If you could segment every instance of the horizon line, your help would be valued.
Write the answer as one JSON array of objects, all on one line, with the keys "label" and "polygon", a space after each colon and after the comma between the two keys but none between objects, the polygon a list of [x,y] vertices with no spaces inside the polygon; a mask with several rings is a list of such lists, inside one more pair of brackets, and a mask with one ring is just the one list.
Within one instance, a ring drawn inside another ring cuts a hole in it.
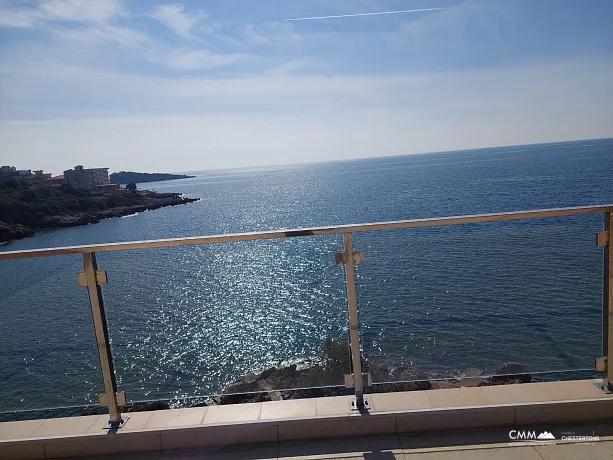
[{"label": "horizon line", "polygon": [[228,167],[222,167],[206,169],[195,169],[169,172],[173,174],[184,174],[215,171],[226,171],[256,169],[267,168],[283,168],[295,166],[301,166],[331,163],[349,162],[356,161],[380,159],[419,155],[441,154],[467,152],[472,151],[531,146],[541,146],[554,144],[575,143],[580,142],[613,140],[613,136],[608,137],[584,138],[577,139],[539,142],[533,143],[510,144],[449,150],[435,150],[412,153],[393,154],[387,155],[354,158],[311,161],[302,161],[294,163],[284,163],[257,165]]}]

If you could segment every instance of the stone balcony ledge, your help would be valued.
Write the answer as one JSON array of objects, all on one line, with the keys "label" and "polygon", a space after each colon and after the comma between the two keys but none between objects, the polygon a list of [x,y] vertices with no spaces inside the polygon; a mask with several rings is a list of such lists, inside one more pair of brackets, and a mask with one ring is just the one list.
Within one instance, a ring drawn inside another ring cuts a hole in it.
[{"label": "stone balcony ledge", "polygon": [[105,454],[169,450],[200,447],[299,440],[333,437],[376,435],[492,427],[603,421],[613,420],[613,396],[596,387],[597,380],[566,381],[374,394],[368,395],[372,408],[367,413],[350,411],[350,396],[331,397],[131,413],[124,427],[110,431],[103,428],[109,415],[98,415],[0,423],[0,456],[3,460],[56,458]]}]

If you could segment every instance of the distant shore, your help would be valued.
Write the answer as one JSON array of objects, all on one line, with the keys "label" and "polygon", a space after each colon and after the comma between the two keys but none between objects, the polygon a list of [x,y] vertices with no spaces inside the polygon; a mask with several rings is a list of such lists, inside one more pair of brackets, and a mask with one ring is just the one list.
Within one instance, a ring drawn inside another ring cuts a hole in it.
[{"label": "distant shore", "polygon": [[158,173],[142,173],[130,171],[121,171],[116,173],[112,173],[110,176],[110,182],[114,184],[127,184],[132,182],[137,183],[142,183],[172,180],[191,178],[196,177],[194,176],[178,174]]},{"label": "distant shore", "polygon": [[194,202],[200,199],[185,197],[178,193],[160,193],[149,191],[139,191],[132,193],[123,191],[103,194],[85,194],[73,193],[63,190],[31,190],[27,188],[7,189],[0,190],[0,244],[34,235],[39,230],[52,228],[67,227],[97,223],[104,219],[126,216],[145,211]]}]

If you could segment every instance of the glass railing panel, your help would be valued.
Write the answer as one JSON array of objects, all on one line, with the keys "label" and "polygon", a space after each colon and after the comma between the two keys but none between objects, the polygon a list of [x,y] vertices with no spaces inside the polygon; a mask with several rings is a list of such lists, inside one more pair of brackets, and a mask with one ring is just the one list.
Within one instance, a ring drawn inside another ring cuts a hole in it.
[{"label": "glass railing panel", "polygon": [[[97,395],[104,391],[99,365],[96,342],[93,330],[91,310],[86,288],[79,286],[76,274],[83,269],[82,256],[76,255],[44,258],[3,261],[0,267],[0,419],[19,419],[31,417],[27,412],[36,409],[75,407],[68,411],[74,415],[86,406],[97,404]],[[65,409],[57,409],[57,413],[66,413]]]},{"label": "glass railing panel", "polygon": [[[439,383],[436,379],[448,379],[456,385],[463,376],[519,373],[519,381],[585,378],[595,377],[594,358],[602,354],[602,249],[596,246],[595,235],[602,227],[602,215],[593,215],[357,234],[353,245],[364,250],[364,264],[357,267],[357,289],[364,357],[375,383],[419,381],[400,389],[446,387],[450,382]],[[506,380],[491,378],[492,383]]]},{"label": "glass railing panel", "polygon": [[[342,248],[342,239],[335,235],[145,250],[98,254],[99,267],[107,271],[109,283],[103,287],[119,389],[126,392],[129,401],[171,400],[175,405],[186,405],[202,402],[240,402],[323,394],[313,391],[283,391],[315,387],[342,387],[344,374],[349,372],[349,364],[347,311],[343,269],[334,265],[334,250]],[[229,392],[242,394],[256,392],[253,396],[229,396]]]}]

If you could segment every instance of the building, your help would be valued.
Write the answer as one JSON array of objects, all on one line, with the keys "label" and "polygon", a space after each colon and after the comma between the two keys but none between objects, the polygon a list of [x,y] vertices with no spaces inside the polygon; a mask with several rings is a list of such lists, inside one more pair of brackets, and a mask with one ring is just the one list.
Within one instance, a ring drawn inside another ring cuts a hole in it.
[{"label": "building", "polygon": [[41,183],[41,187],[45,188],[64,185],[63,184],[65,183],[65,179],[63,175],[57,175],[59,176],[54,176],[47,179]]},{"label": "building", "polygon": [[16,169],[15,166],[1,166],[0,169],[0,174],[5,175],[12,175],[16,173]]},{"label": "building", "polygon": [[36,170],[31,172],[28,170],[28,174],[20,174],[18,178],[21,181],[27,184],[32,187],[36,187],[43,183],[47,179],[51,178],[52,174],[50,173],[46,173],[42,170]]},{"label": "building", "polygon": [[33,171],[29,169],[18,170],[13,166],[2,166],[0,169],[0,175],[2,180],[13,179],[17,180],[30,186],[35,187],[50,179],[52,177],[52,173],[46,173],[42,170],[35,170]]},{"label": "building", "polygon": [[31,186],[35,186],[50,178],[52,173],[44,173],[43,170],[36,170],[32,172],[32,170],[17,170],[14,177],[18,180]]},{"label": "building", "polygon": [[35,179],[34,181],[38,183],[42,182],[51,178],[52,177],[52,173],[46,173],[45,174],[43,170],[36,170],[32,172]]},{"label": "building", "polygon": [[73,169],[64,171],[64,176],[66,183],[74,189],[79,190],[86,190],[88,191],[98,186],[110,185],[108,171],[109,168],[97,168],[85,169],[82,165],[78,165]]}]

